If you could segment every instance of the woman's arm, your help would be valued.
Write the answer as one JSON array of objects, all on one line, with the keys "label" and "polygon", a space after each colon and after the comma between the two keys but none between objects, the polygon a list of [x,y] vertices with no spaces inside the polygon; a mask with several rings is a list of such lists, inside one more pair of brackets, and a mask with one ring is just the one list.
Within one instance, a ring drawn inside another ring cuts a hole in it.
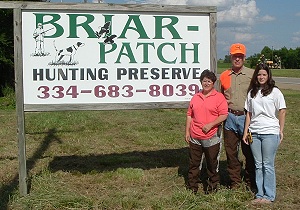
[{"label": "woman's arm", "polygon": [[203,126],[202,130],[205,134],[209,132],[211,128],[212,129],[215,126],[220,124],[221,123],[226,120],[227,116],[227,114],[223,115],[219,115],[214,121]]},{"label": "woman's arm", "polygon": [[247,112],[245,120],[244,129],[243,137],[242,140],[243,140],[245,144],[249,145],[249,142],[247,140],[247,135],[250,123],[251,115],[251,113],[249,112]]},{"label": "woman's arm", "polygon": [[286,111],[286,109],[280,109],[278,115],[279,119],[280,131],[280,143],[282,142],[283,138],[283,133],[285,121]]},{"label": "woman's arm", "polygon": [[190,125],[192,120],[191,116],[187,116],[186,119],[186,127],[185,136],[185,140],[188,144],[190,140]]}]

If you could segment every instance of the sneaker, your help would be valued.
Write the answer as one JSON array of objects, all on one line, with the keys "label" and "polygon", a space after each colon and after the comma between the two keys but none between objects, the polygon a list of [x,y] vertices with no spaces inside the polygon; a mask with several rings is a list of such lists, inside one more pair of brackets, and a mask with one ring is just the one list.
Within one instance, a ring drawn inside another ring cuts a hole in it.
[{"label": "sneaker", "polygon": [[253,200],[252,199],[251,204],[257,204],[261,203],[262,198],[257,198]]},{"label": "sneaker", "polygon": [[262,198],[260,202],[260,203],[265,204],[271,204],[272,202],[273,201],[263,198]]}]

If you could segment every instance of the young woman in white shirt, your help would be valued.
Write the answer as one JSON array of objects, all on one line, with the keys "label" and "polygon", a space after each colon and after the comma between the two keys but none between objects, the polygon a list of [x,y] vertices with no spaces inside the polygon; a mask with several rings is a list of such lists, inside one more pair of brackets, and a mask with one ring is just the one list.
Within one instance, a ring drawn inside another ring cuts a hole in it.
[{"label": "young woman in white shirt", "polygon": [[[283,139],[283,133],[286,111],[286,104],[282,92],[275,86],[275,82],[272,78],[271,72],[267,65],[262,63],[257,66],[253,74],[252,80],[251,80],[245,105],[245,109],[247,110],[243,140],[246,144],[250,144],[251,149],[255,160],[256,183],[258,192],[255,197],[256,197],[252,202],[253,204],[260,203],[271,203],[275,200],[276,192],[275,160],[275,156],[279,145]],[[249,142],[247,136],[248,131],[252,134],[252,142]]]}]

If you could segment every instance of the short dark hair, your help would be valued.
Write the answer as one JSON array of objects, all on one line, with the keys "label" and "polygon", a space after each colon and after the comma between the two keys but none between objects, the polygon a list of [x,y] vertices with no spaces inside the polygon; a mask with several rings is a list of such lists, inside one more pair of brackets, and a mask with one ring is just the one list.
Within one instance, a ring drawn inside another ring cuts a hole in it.
[{"label": "short dark hair", "polygon": [[218,79],[217,78],[214,72],[211,71],[207,69],[203,71],[200,76],[200,82],[202,82],[205,77],[211,80],[212,80],[213,83],[216,83],[214,82]]}]

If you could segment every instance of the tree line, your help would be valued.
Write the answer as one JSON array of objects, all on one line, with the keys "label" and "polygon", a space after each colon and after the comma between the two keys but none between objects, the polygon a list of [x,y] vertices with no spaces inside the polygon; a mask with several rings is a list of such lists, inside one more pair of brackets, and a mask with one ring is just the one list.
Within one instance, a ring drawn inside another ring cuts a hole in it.
[{"label": "tree line", "polygon": [[2,28],[1,27],[0,36],[0,89],[0,96],[3,96],[3,88],[6,87],[14,87],[14,51],[13,30],[13,10],[4,9],[0,9],[0,24]]},{"label": "tree line", "polygon": [[[290,48],[290,49],[285,48],[287,47],[282,47],[282,48],[278,50],[273,49],[269,48],[271,47],[265,46],[261,51],[260,53],[256,53],[246,58],[248,63],[251,68],[254,68],[258,63],[263,62],[271,61],[275,63],[279,60],[281,64],[281,68],[284,69],[300,69],[300,47],[296,47],[295,49]],[[230,63],[230,57],[229,55],[225,55],[225,57],[224,62],[229,63]],[[264,56],[264,60],[260,59]]]},{"label": "tree line", "polygon": [[[0,34],[0,88],[0,97],[3,96],[3,91],[5,87],[14,88],[14,48],[13,25],[13,9],[0,9],[0,24],[2,28]],[[278,50],[272,49],[266,45],[261,51],[261,52],[250,56],[247,58],[248,64],[253,68],[259,62],[263,54],[265,61],[272,61],[276,62],[275,59],[280,58],[281,68],[286,69],[300,69],[300,46],[295,49],[288,49],[284,47]],[[225,54],[224,62],[230,63],[230,56]]]},{"label": "tree line", "polygon": [[[1,28],[0,33],[0,97],[4,96],[3,95],[3,91],[6,87],[10,88],[14,88],[15,87],[15,83],[14,64],[14,38],[13,15],[13,9],[0,9],[0,24]],[[44,0],[30,0],[31,1],[39,2]],[[0,0],[1,1],[6,1],[4,0]],[[14,0],[17,1],[21,1],[19,0]],[[24,0],[24,1],[28,1],[28,0]]]}]

